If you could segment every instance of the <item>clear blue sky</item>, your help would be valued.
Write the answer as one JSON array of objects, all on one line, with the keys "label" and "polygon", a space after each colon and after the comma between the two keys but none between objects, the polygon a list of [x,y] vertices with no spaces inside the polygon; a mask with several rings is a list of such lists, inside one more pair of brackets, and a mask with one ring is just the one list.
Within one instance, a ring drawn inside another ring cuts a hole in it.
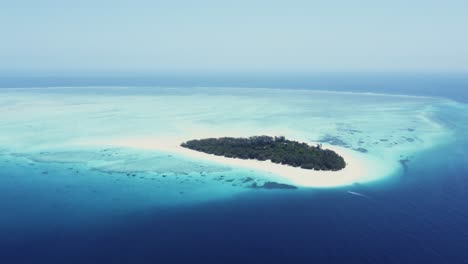
[{"label": "clear blue sky", "polygon": [[0,70],[19,69],[158,70],[207,70],[326,71],[468,71],[468,0],[395,0],[389,1],[367,0],[362,1],[336,0],[319,1],[295,0],[282,1],[266,0],[238,0],[234,1],[204,0],[131,1],[107,0],[54,1],[50,0],[0,1]]}]

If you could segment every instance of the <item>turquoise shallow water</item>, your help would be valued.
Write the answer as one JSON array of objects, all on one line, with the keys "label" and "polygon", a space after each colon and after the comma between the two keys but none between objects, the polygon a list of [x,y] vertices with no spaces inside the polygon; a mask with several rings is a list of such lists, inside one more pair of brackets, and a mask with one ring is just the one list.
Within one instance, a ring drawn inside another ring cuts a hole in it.
[{"label": "turquoise shallow water", "polygon": [[16,155],[22,155],[38,161],[76,162],[87,163],[92,169],[129,170],[171,171],[171,164],[176,167],[173,159],[155,164],[150,164],[152,158],[132,158],[132,153],[115,161],[112,155],[105,153],[98,154],[99,150],[79,150],[88,147],[112,148],[122,141],[147,138],[164,141],[173,138],[195,138],[210,135],[231,135],[246,136],[266,134],[280,135],[307,142],[321,142],[343,146],[364,154],[374,163],[379,164],[377,174],[394,172],[400,161],[417,152],[451,140],[452,129],[435,116],[440,108],[450,108],[458,104],[448,100],[426,97],[283,90],[260,89],[208,88],[179,89],[165,88],[50,88],[46,89],[3,89],[2,94],[2,112],[0,142],[5,150]]},{"label": "turquoise shallow water", "polygon": [[[259,254],[249,256],[254,259],[272,251],[284,252],[284,257],[292,255],[288,248],[275,243],[276,239],[288,241],[305,260],[312,259],[306,247],[297,247],[321,241],[323,247],[314,248],[332,259],[332,246],[338,239],[343,241],[344,256],[369,261],[376,259],[364,246],[395,262],[389,246],[401,240],[403,245],[414,245],[413,256],[438,256],[440,260],[451,256],[460,261],[464,230],[466,211],[460,201],[466,198],[466,147],[467,110],[466,105],[442,98],[288,90],[221,88],[215,89],[129,88],[84,88],[0,89],[0,200],[0,228],[3,246],[13,258],[20,248],[36,249],[37,240],[54,247],[67,240],[60,235],[73,237],[76,244],[61,249],[70,256],[74,247],[85,249],[82,259],[113,259],[112,254],[94,251],[86,246],[91,235],[93,243],[106,244],[109,251],[128,246],[124,241],[143,241],[128,249],[128,261],[138,255],[154,260],[169,258],[161,252],[185,248],[186,257],[206,254],[205,249],[210,247],[228,257],[223,248],[248,249],[247,245],[257,249]],[[272,133],[307,142],[321,142],[343,146],[364,155],[376,165],[374,181],[359,182],[343,187],[328,189],[305,188],[294,191],[269,191],[249,188],[251,182],[282,181],[279,177],[260,172],[197,160],[155,150],[144,150],[114,146],[108,143],[129,138],[161,138],[198,136],[204,133],[218,133],[250,135]],[[423,240],[430,241],[444,234],[441,240],[453,246],[443,248],[437,243],[424,248]],[[311,239],[314,234],[300,231],[308,228],[321,235],[322,240]],[[388,240],[369,247],[372,240],[386,235]],[[217,231],[227,236],[216,247]],[[353,246],[366,254],[352,256]],[[49,252],[46,247],[31,252],[43,257],[40,252]],[[318,230],[336,228],[327,235]],[[176,233],[180,240],[170,240]],[[323,260],[318,252],[316,260]],[[357,242],[349,238],[359,237]],[[151,248],[156,243],[159,249]],[[237,242],[244,241],[245,247]]]},{"label": "turquoise shallow water", "polygon": [[367,164],[372,167],[372,180],[402,172],[414,155],[438,145],[451,142],[454,131],[449,122],[439,117],[440,112],[461,106],[455,102],[444,99],[425,97],[286,90],[221,88],[217,89],[203,88],[182,89],[172,88],[59,88],[37,89],[2,89],[0,142],[5,161],[22,167],[21,172],[30,171],[43,176],[38,182],[53,181],[45,186],[56,184],[76,183],[75,178],[86,179],[81,185],[98,186],[115,186],[101,191],[103,207],[107,207],[106,203],[119,196],[131,196],[128,201],[130,209],[141,201],[142,205],[178,204],[182,201],[196,201],[223,198],[244,192],[253,181],[262,182],[273,180],[288,181],[272,175],[187,158],[170,153],[119,147],[117,143],[128,140],[149,138],[164,141],[174,137],[196,138],[214,134],[244,136],[268,134],[280,135],[307,142],[320,142],[337,145],[351,149],[364,158]]}]

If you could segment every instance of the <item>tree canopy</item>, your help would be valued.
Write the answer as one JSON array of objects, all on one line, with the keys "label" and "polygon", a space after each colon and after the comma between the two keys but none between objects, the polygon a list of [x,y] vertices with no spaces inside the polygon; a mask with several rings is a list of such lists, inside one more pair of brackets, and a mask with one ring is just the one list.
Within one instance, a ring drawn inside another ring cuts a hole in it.
[{"label": "tree canopy", "polygon": [[332,150],[323,149],[320,144],[316,146],[311,146],[307,144],[289,140],[283,137],[257,136],[246,138],[240,138],[226,137],[191,140],[181,144],[182,148],[183,147],[202,152],[230,158],[253,159],[262,161],[266,160],[270,160],[274,163],[288,165],[305,169],[324,170],[329,170],[336,171],[345,168],[346,164],[343,158]]}]

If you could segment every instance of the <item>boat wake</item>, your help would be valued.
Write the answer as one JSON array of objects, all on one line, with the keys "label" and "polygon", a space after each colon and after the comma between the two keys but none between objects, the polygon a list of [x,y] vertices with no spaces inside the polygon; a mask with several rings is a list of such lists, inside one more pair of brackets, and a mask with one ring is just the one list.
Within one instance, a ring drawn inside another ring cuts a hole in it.
[{"label": "boat wake", "polygon": [[351,191],[348,191],[348,193],[354,195],[362,197],[368,199],[372,199],[371,197],[363,194]]}]

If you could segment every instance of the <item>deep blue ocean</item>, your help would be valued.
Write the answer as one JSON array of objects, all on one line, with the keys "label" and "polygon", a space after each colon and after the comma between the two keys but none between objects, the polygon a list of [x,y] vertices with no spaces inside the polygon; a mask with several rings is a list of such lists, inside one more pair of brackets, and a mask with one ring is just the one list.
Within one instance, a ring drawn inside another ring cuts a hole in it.
[{"label": "deep blue ocean", "polygon": [[[404,174],[370,184],[332,189],[302,189],[290,191],[273,191],[259,196],[255,191],[236,198],[187,206],[141,211],[116,219],[110,223],[95,223],[97,225],[59,224],[70,219],[68,215],[44,215],[43,219],[16,219],[24,223],[24,230],[0,230],[0,263],[270,263],[468,263],[468,136],[463,134],[468,128],[463,113],[448,113],[451,125],[458,126],[454,144],[440,146],[423,153],[410,162]],[[459,74],[330,74],[309,76],[305,74],[271,75],[262,74],[216,75],[162,75],[158,76],[136,75],[121,76],[77,75],[57,76],[51,75],[25,76],[3,74],[0,79],[0,87],[109,86],[208,86],[291,88],[422,95],[444,97],[468,104],[468,76]],[[5,219],[16,206],[27,206],[34,210],[35,203],[23,203],[20,194],[18,200],[2,201],[4,210],[1,214]],[[0,174],[8,173],[21,175],[22,171],[15,171],[6,165],[2,165]],[[28,222],[42,222],[39,229],[28,228]],[[358,192],[371,198],[350,195],[347,190]]]},{"label": "deep blue ocean", "polygon": [[104,86],[113,87],[117,86],[164,87],[229,87],[307,89],[355,92],[366,92],[413,95],[438,96],[450,98],[459,101],[468,102],[468,73],[347,73],[276,73],[250,72],[246,73],[204,72],[159,73],[137,72],[79,72],[59,71],[25,72],[11,71],[13,72],[0,72],[0,88],[15,87],[27,88],[32,87],[59,87]]}]

